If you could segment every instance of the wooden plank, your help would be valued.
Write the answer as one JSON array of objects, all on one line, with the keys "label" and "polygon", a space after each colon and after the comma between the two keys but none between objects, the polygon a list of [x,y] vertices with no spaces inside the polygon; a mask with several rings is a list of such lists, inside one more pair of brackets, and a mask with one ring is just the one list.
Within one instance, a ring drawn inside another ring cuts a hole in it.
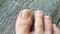
[{"label": "wooden plank", "polygon": [[35,11],[36,10],[42,10],[44,13],[44,15],[48,15],[52,17],[53,21],[53,23],[57,24],[59,28],[60,26],[58,21],[60,21],[59,18],[60,20],[60,7],[59,9],[60,5],[60,1],[58,0],[1,0],[0,3],[0,34],[15,34],[15,22],[17,17],[19,13],[22,9],[31,9],[33,14]]}]

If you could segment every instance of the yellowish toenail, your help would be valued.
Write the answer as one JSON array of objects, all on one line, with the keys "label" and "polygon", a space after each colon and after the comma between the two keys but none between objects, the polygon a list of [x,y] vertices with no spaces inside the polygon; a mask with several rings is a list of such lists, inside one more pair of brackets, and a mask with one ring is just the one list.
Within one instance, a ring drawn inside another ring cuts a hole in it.
[{"label": "yellowish toenail", "polygon": [[28,11],[23,11],[22,14],[22,18],[25,19],[29,17],[30,16],[30,12]]}]

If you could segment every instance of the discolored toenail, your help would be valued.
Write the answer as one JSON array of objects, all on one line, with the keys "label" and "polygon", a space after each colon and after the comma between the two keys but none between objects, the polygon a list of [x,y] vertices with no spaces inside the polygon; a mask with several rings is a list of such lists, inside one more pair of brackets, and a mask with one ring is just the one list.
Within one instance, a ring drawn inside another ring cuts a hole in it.
[{"label": "discolored toenail", "polygon": [[29,12],[31,11],[26,9],[22,11],[21,15],[23,19],[29,18],[31,12]]}]

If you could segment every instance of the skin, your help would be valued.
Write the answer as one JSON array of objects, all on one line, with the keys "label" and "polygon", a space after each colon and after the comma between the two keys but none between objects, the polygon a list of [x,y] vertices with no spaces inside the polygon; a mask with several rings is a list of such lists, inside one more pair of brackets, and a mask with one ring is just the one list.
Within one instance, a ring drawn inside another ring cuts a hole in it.
[{"label": "skin", "polygon": [[52,21],[50,16],[44,16],[42,11],[38,10],[34,13],[35,22],[34,26],[35,28],[33,29],[36,29],[32,32],[30,32],[30,29],[32,25],[32,15],[31,10],[27,9],[25,9],[20,12],[18,18],[17,16],[16,25],[16,34],[60,34],[60,29],[56,27],[58,26],[54,25],[56,24],[52,24]]}]

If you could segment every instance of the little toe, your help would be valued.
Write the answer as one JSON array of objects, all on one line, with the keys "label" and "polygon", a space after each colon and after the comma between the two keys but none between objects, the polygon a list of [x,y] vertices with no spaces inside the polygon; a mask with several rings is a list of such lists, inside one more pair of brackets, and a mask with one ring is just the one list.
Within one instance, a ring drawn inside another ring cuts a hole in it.
[{"label": "little toe", "polygon": [[53,34],[60,34],[59,28],[57,28],[57,27],[54,23],[53,26]]}]

